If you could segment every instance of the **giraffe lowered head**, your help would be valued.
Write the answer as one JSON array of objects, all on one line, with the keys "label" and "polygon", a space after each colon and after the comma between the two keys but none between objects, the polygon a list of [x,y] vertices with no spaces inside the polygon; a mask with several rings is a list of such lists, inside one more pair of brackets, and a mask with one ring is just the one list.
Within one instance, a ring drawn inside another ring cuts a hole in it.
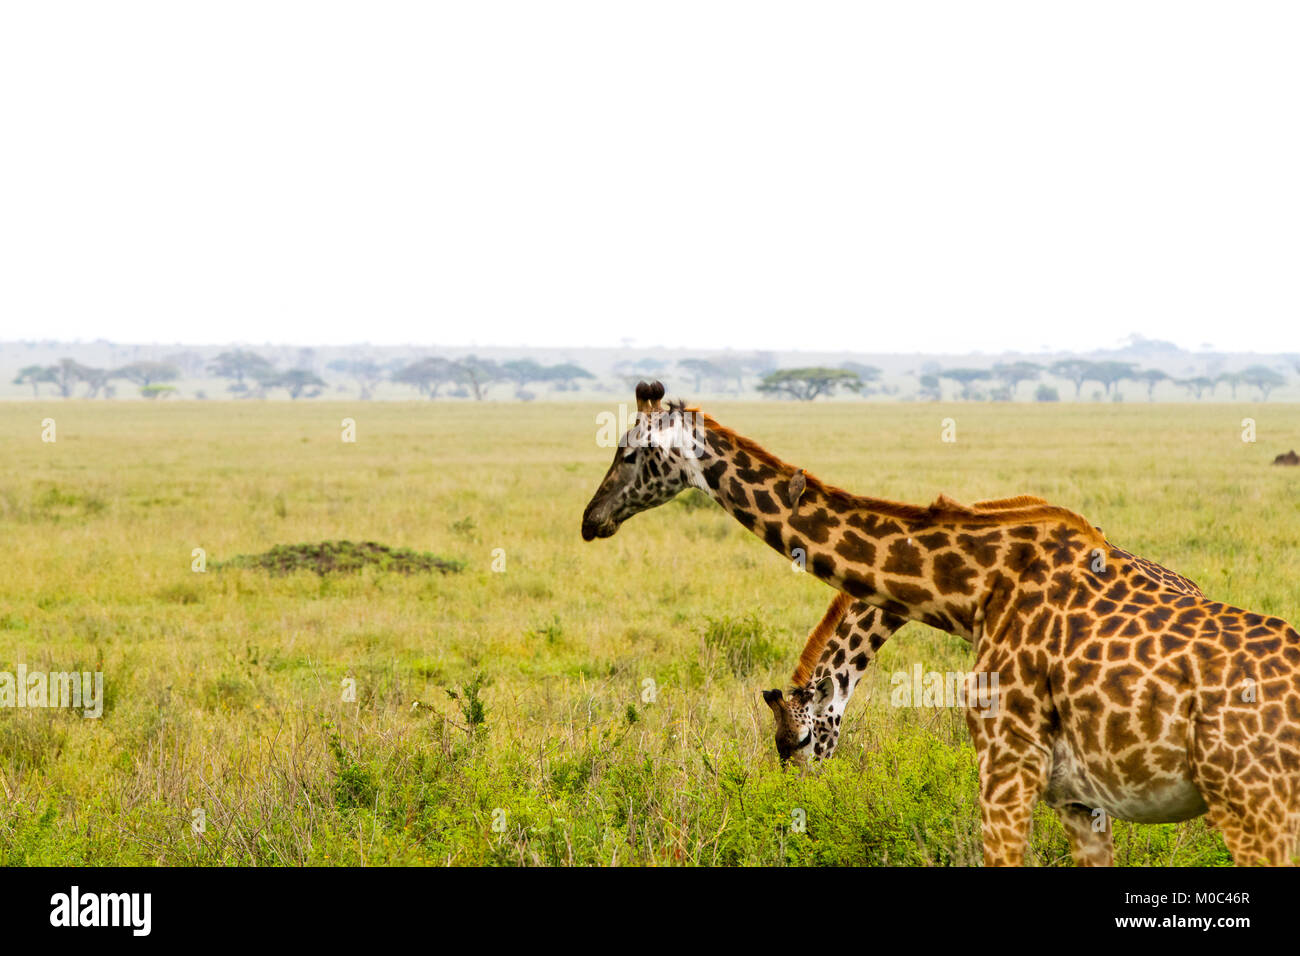
[{"label": "giraffe lowered head", "polygon": [[694,413],[679,403],[661,404],[665,391],[663,384],[640,382],[636,389],[638,413],[635,420],[619,441],[614,460],[584,512],[581,527],[584,540],[611,537],[624,521],[638,513],[666,503],[682,491],[699,483],[699,470],[693,459],[700,442],[696,433]]},{"label": "giraffe lowered head", "polygon": [[833,755],[838,739],[844,702],[837,700],[837,690],[834,678],[828,675],[813,683],[792,687],[786,697],[779,688],[763,691],[763,699],[771,709],[774,717],[776,746],[782,763],[792,760],[798,763],[805,763],[813,759],[826,759]]}]

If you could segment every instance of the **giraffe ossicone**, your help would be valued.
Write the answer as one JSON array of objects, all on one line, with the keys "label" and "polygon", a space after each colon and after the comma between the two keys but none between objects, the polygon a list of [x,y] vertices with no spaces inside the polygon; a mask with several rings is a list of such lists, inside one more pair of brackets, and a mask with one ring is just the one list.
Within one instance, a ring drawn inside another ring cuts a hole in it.
[{"label": "giraffe ossicone", "polygon": [[[583,539],[612,536],[632,516],[667,502],[688,487],[699,488],[784,557],[798,547],[807,557],[807,571],[859,603],[901,620],[916,620],[963,637],[974,645],[976,673],[997,675],[1000,699],[994,716],[966,711],[978,759],[985,862],[1014,865],[1023,861],[1033,807],[1040,799],[1058,809],[1078,862],[1109,861],[1109,823],[1103,843],[1094,827],[1097,818],[1170,823],[1208,812],[1237,863],[1293,863],[1300,824],[1300,635],[1288,622],[1227,605],[1177,587],[1177,575],[1111,545],[1100,531],[1075,512],[1028,497],[1004,499],[995,509],[964,506],[942,495],[927,507],[850,494],[784,462],[757,444],[679,402],[662,403],[662,384],[637,386],[638,414],[583,515]],[[812,683],[811,693],[836,690],[837,681]],[[790,505],[796,475],[804,482],[795,506]]]}]

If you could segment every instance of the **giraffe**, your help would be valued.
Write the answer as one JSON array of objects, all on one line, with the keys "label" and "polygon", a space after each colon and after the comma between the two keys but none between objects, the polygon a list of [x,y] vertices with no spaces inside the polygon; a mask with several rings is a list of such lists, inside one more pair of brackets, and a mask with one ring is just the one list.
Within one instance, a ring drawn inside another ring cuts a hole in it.
[{"label": "giraffe", "polygon": [[[808,635],[790,683],[788,699],[778,688],[762,692],[765,701],[773,711],[777,751],[782,760],[804,761],[830,758],[837,745],[842,715],[856,687],[879,650],[906,621],[838,591],[820,622]],[[1163,579],[1169,589],[1188,594],[1202,594],[1198,584],[1158,564],[1116,548],[1117,552],[1142,565],[1150,576]],[[978,510],[996,510],[1014,503],[1048,504],[1044,499],[1023,496],[1013,499],[975,502],[972,507]]]},{"label": "giraffe", "polygon": [[[665,503],[687,487],[699,488],[783,556],[801,553],[810,572],[834,588],[897,617],[920,621],[970,640],[975,650],[975,673],[998,678],[997,707],[965,710],[979,765],[984,862],[988,865],[1022,864],[1034,805],[1040,800],[1059,810],[1078,860],[1099,855],[1091,827],[1095,818],[1171,823],[1208,813],[1237,863],[1293,863],[1300,818],[1300,635],[1288,622],[1168,588],[1168,578],[1114,546],[1082,516],[1062,507],[1032,503],[983,512],[940,495],[929,507],[850,494],[782,461],[756,443],[677,401],[663,407],[663,385],[637,386],[638,413],[582,517],[583,539],[612,536],[633,515]],[[801,474],[801,494],[788,493],[794,475]]]}]

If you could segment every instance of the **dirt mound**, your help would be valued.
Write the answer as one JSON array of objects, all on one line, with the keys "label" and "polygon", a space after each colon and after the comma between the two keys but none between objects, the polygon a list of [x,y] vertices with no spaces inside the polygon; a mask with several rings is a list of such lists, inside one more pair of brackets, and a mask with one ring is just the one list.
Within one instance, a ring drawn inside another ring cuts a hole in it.
[{"label": "dirt mound", "polygon": [[278,545],[263,553],[254,555],[240,555],[215,566],[262,569],[274,575],[283,575],[299,570],[310,570],[320,575],[357,573],[367,566],[405,574],[436,572],[445,573],[463,571],[464,562],[408,549],[395,549],[373,542],[354,543],[346,540],[322,542],[315,544]]},{"label": "dirt mound", "polygon": [[1274,465],[1288,465],[1293,466],[1300,465],[1300,457],[1294,449],[1287,453],[1276,456],[1273,462]]}]

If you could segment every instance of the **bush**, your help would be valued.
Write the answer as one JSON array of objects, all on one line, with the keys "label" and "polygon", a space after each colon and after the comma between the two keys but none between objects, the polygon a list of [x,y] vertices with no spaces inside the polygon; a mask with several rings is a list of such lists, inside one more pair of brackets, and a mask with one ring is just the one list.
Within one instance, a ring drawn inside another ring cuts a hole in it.
[{"label": "bush", "polygon": [[1039,402],[1058,402],[1060,398],[1057,388],[1043,384],[1038,386],[1035,392],[1035,400]]},{"label": "bush", "polygon": [[725,616],[717,618],[708,618],[702,635],[706,647],[723,655],[734,675],[743,678],[759,669],[770,667],[788,657],[786,649],[771,638],[771,630],[754,612],[740,618]]},{"label": "bush", "polygon": [[373,542],[354,543],[346,540],[314,544],[278,545],[261,554],[239,556],[218,564],[215,568],[236,567],[262,569],[274,575],[283,575],[299,570],[310,570],[322,576],[333,573],[358,573],[366,566],[373,566],[383,571],[393,571],[404,574],[435,571],[446,573],[463,571],[463,562],[409,549],[396,549]]}]

